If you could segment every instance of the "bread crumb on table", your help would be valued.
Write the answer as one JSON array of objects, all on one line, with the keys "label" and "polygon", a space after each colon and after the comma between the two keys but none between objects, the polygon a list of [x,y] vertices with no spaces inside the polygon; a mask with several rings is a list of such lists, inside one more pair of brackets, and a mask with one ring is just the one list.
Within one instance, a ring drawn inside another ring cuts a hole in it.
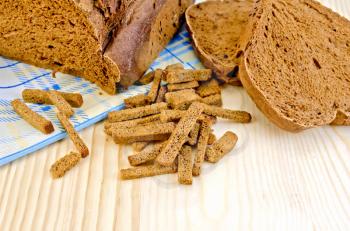
[{"label": "bread crumb on table", "polygon": [[81,158],[81,156],[79,153],[71,152],[70,153],[57,160],[51,167],[50,170],[51,175],[54,179],[62,177],[66,174],[67,170],[68,171],[78,164]]}]

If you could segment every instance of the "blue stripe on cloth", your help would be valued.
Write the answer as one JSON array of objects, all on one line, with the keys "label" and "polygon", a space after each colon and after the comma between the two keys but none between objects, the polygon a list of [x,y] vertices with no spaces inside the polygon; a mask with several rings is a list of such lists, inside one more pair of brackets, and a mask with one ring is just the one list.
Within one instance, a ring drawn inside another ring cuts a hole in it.
[{"label": "blue stripe on cloth", "polygon": [[[185,64],[179,57],[166,48],[165,49],[166,51],[170,53],[173,57],[183,64]],[[195,69],[192,65],[191,67],[194,69]]]},{"label": "blue stripe on cloth", "polygon": [[[96,85],[88,83],[79,77],[71,78],[63,76],[58,79],[53,79],[49,76],[51,72],[47,72],[47,70],[33,67],[25,64],[17,65],[11,59],[2,61],[0,56],[1,65],[9,68],[14,75],[18,80],[18,84],[14,84],[10,86],[0,86],[0,89],[14,88],[23,85],[28,88],[60,89],[64,91],[76,91],[85,95],[90,94],[97,97],[99,89]],[[188,57],[185,53],[192,52],[192,47],[190,44],[189,35],[184,28],[178,33],[161,53],[157,60],[150,66],[150,71],[170,64],[179,62],[183,64],[186,68],[190,68],[194,69],[199,62],[192,53]],[[31,146],[17,149],[9,149],[10,154],[6,154],[6,156],[0,157],[0,166],[8,163],[16,159],[27,155],[34,152],[67,136],[55,115],[55,111],[52,106],[46,105],[33,105],[33,109],[42,113],[55,124],[55,128],[60,128],[55,133],[49,136],[45,136]],[[95,104],[100,106],[103,105],[103,108],[98,111],[96,116],[89,118],[89,112],[82,109],[76,109],[76,115],[71,119],[77,131],[79,131],[96,123],[107,117],[108,112],[115,110],[121,110],[125,104],[116,105],[107,99],[100,99],[96,98],[94,104],[90,105],[93,109]],[[132,85],[127,92],[125,89],[118,89],[120,93],[125,93],[121,96],[121,100],[129,96],[142,93],[143,94],[149,89],[150,85],[139,88]],[[10,122],[12,115],[4,113],[3,120]],[[13,137],[3,137],[4,142],[11,140]],[[0,105],[5,103],[0,100]],[[28,139],[23,137],[20,139]],[[14,91],[17,89],[11,90],[9,91]]]},{"label": "blue stripe on cloth", "polygon": [[14,62],[14,63],[3,66],[0,66],[0,69],[3,69],[14,66],[20,63],[21,62]]},{"label": "blue stripe on cloth", "polygon": [[191,43],[188,41],[184,41],[182,42],[177,44],[171,45],[173,46],[168,46],[167,50],[168,48],[169,50],[174,52],[176,50],[186,47],[191,46]]},{"label": "blue stripe on cloth", "polygon": [[47,73],[40,75],[33,78],[27,80],[18,84],[7,86],[0,86],[0,89],[4,89],[13,88],[23,85],[39,78],[49,75],[51,73]]},{"label": "blue stripe on cloth", "polygon": [[[10,154],[5,157],[1,158],[0,159],[0,166],[2,166],[14,160],[34,152],[39,150],[66,137],[67,133],[62,131],[61,132],[34,145],[27,148],[21,150],[15,153]],[[122,104],[117,106],[90,119],[74,127],[78,131],[80,131],[106,118],[109,112],[112,111],[116,110],[120,110],[124,108],[124,104]]]},{"label": "blue stripe on cloth", "polygon": [[189,52],[191,50],[189,49],[184,49],[180,51],[172,52],[171,50],[167,49],[167,51],[172,55],[168,55],[161,58],[162,61],[168,61],[175,57],[176,57],[177,60],[183,60],[178,56],[180,56]]}]

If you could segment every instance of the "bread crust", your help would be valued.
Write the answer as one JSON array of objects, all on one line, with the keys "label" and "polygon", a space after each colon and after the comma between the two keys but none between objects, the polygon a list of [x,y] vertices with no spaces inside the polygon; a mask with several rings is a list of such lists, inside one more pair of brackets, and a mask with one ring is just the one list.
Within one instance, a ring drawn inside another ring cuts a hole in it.
[{"label": "bread crust", "polygon": [[[318,106],[319,102],[325,95],[316,96],[318,99],[316,97],[313,110],[321,110],[319,115],[324,115],[322,120],[312,120],[314,119],[306,116],[309,115],[305,113],[305,118],[297,120],[293,115],[285,114],[278,106],[274,104],[272,100],[267,97],[268,93],[254,82],[253,81],[255,75],[252,70],[254,61],[250,56],[256,52],[256,38],[260,28],[262,28],[265,12],[271,9],[271,3],[273,6],[273,2],[278,2],[275,0],[262,0],[258,2],[252,15],[252,19],[249,23],[244,35],[241,38],[241,42],[240,46],[244,49],[244,57],[240,65],[240,71],[239,76],[244,87],[259,109],[264,113],[267,118],[279,127],[288,131],[297,132],[310,128],[323,125],[332,124],[344,125],[349,124],[349,115],[350,113],[345,110],[349,105],[336,105],[340,102],[345,102],[335,100],[332,108],[326,103],[327,108]],[[335,13],[329,9],[312,0],[306,0],[304,1],[296,1],[290,4],[305,4],[315,10],[320,14],[331,18],[341,24],[350,25],[349,21]],[[339,97],[346,97],[346,94],[339,92]],[[310,72],[307,74],[311,75],[316,72]],[[265,77],[260,75],[258,79]],[[319,78],[319,76],[314,76],[314,78]],[[304,105],[300,103],[302,107]]]},{"label": "bread crust", "polygon": [[132,6],[130,13],[126,15],[126,23],[114,33],[113,40],[108,46],[105,53],[113,62],[117,63],[121,73],[121,79],[120,84],[124,86],[129,86],[139,79],[148,68],[154,60],[164,48],[179,28],[182,20],[182,16],[187,8],[193,3],[193,0],[158,0],[154,1],[136,0]]},{"label": "bread crust", "polygon": [[[241,6],[246,3],[248,9],[252,3],[251,1],[247,1],[243,2],[238,0],[227,0],[222,2],[214,1],[208,1],[197,4],[192,6],[187,9],[186,14],[186,25],[192,39],[192,43],[196,54],[199,58],[205,67],[212,69],[215,75],[220,79],[229,84],[237,86],[241,86],[240,80],[237,76],[238,66],[239,68],[239,62],[233,62],[229,65],[221,62],[214,56],[212,54],[205,51],[198,40],[199,36],[195,33],[197,28],[193,25],[190,13],[193,10],[197,7],[212,9],[211,5],[224,4],[238,4]],[[234,77],[229,77],[230,75],[234,75]],[[223,24],[219,26],[224,26]],[[237,48],[237,52],[239,51]]]},{"label": "bread crust", "polygon": [[[42,5],[35,2],[28,4],[23,2],[15,3],[8,0],[0,1],[0,27],[4,28],[0,33],[0,54],[7,57],[52,70],[83,77],[97,85],[110,94],[116,93],[118,83],[125,86],[131,85],[142,75],[167,44],[180,26],[180,22],[185,9],[194,1],[190,0],[175,1],[171,0],[64,0],[42,1]],[[29,22],[24,26],[23,21]]]}]

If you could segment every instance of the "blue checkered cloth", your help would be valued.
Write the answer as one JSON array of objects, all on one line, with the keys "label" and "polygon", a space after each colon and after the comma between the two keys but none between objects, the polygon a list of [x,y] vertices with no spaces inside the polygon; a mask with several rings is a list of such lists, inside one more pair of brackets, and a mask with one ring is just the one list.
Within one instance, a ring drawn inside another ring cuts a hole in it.
[{"label": "blue checkered cloth", "polygon": [[[128,97],[142,93],[146,93],[149,89],[149,85],[139,86],[132,86],[126,91],[119,88],[119,94],[115,96],[104,94],[100,95],[101,91],[97,86],[81,78],[58,73],[56,78],[52,78],[51,71],[44,69],[35,67],[24,63],[4,58],[0,56],[0,128],[1,132],[0,137],[0,166],[33,152],[38,150],[63,138],[67,135],[57,119],[54,107],[49,105],[44,105],[28,104],[30,108],[52,121],[55,127],[55,132],[49,135],[45,135],[35,129],[17,115],[13,110],[10,103],[14,98],[21,98],[21,93],[24,88],[48,89],[52,89],[70,92],[78,92],[82,94],[84,99],[84,103],[82,107],[75,110],[75,114],[71,119],[75,129],[79,131],[104,119],[110,111],[123,109],[123,99]],[[149,71],[158,68],[163,68],[170,64],[177,63],[183,63],[186,69],[190,69],[203,68],[193,51],[189,38],[188,32],[183,28],[173,39],[165,49],[161,53],[159,57],[151,66]]]}]

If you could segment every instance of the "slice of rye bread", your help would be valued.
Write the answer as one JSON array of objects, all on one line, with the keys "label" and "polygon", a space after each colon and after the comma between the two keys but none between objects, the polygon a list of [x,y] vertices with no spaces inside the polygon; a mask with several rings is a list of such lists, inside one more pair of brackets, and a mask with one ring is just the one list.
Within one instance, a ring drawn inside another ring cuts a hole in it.
[{"label": "slice of rye bread", "polygon": [[228,0],[224,1],[206,1],[189,7],[186,12],[186,16],[187,28],[190,33],[195,50],[202,63],[208,68],[212,69],[214,72],[220,79],[233,85],[240,85],[240,82],[237,76],[241,55],[242,54],[237,52],[237,47],[242,30],[244,30],[248,20],[251,11],[253,7],[253,0],[242,1],[236,0]]},{"label": "slice of rye bread", "polygon": [[349,124],[350,105],[350,22],[331,10],[312,0],[262,0],[256,4],[252,18],[242,39],[241,45],[244,49],[244,57],[240,66],[240,78],[245,89],[260,109],[270,120],[283,129],[294,132],[313,127],[330,124]]},{"label": "slice of rye bread", "polygon": [[16,1],[2,0],[0,4],[0,54],[6,57],[23,61],[38,66],[82,77],[94,82],[111,95],[116,92],[116,83],[127,86],[131,84],[140,77],[175,33],[180,24],[180,19],[187,7],[191,4],[193,0],[156,0],[70,0]]}]

